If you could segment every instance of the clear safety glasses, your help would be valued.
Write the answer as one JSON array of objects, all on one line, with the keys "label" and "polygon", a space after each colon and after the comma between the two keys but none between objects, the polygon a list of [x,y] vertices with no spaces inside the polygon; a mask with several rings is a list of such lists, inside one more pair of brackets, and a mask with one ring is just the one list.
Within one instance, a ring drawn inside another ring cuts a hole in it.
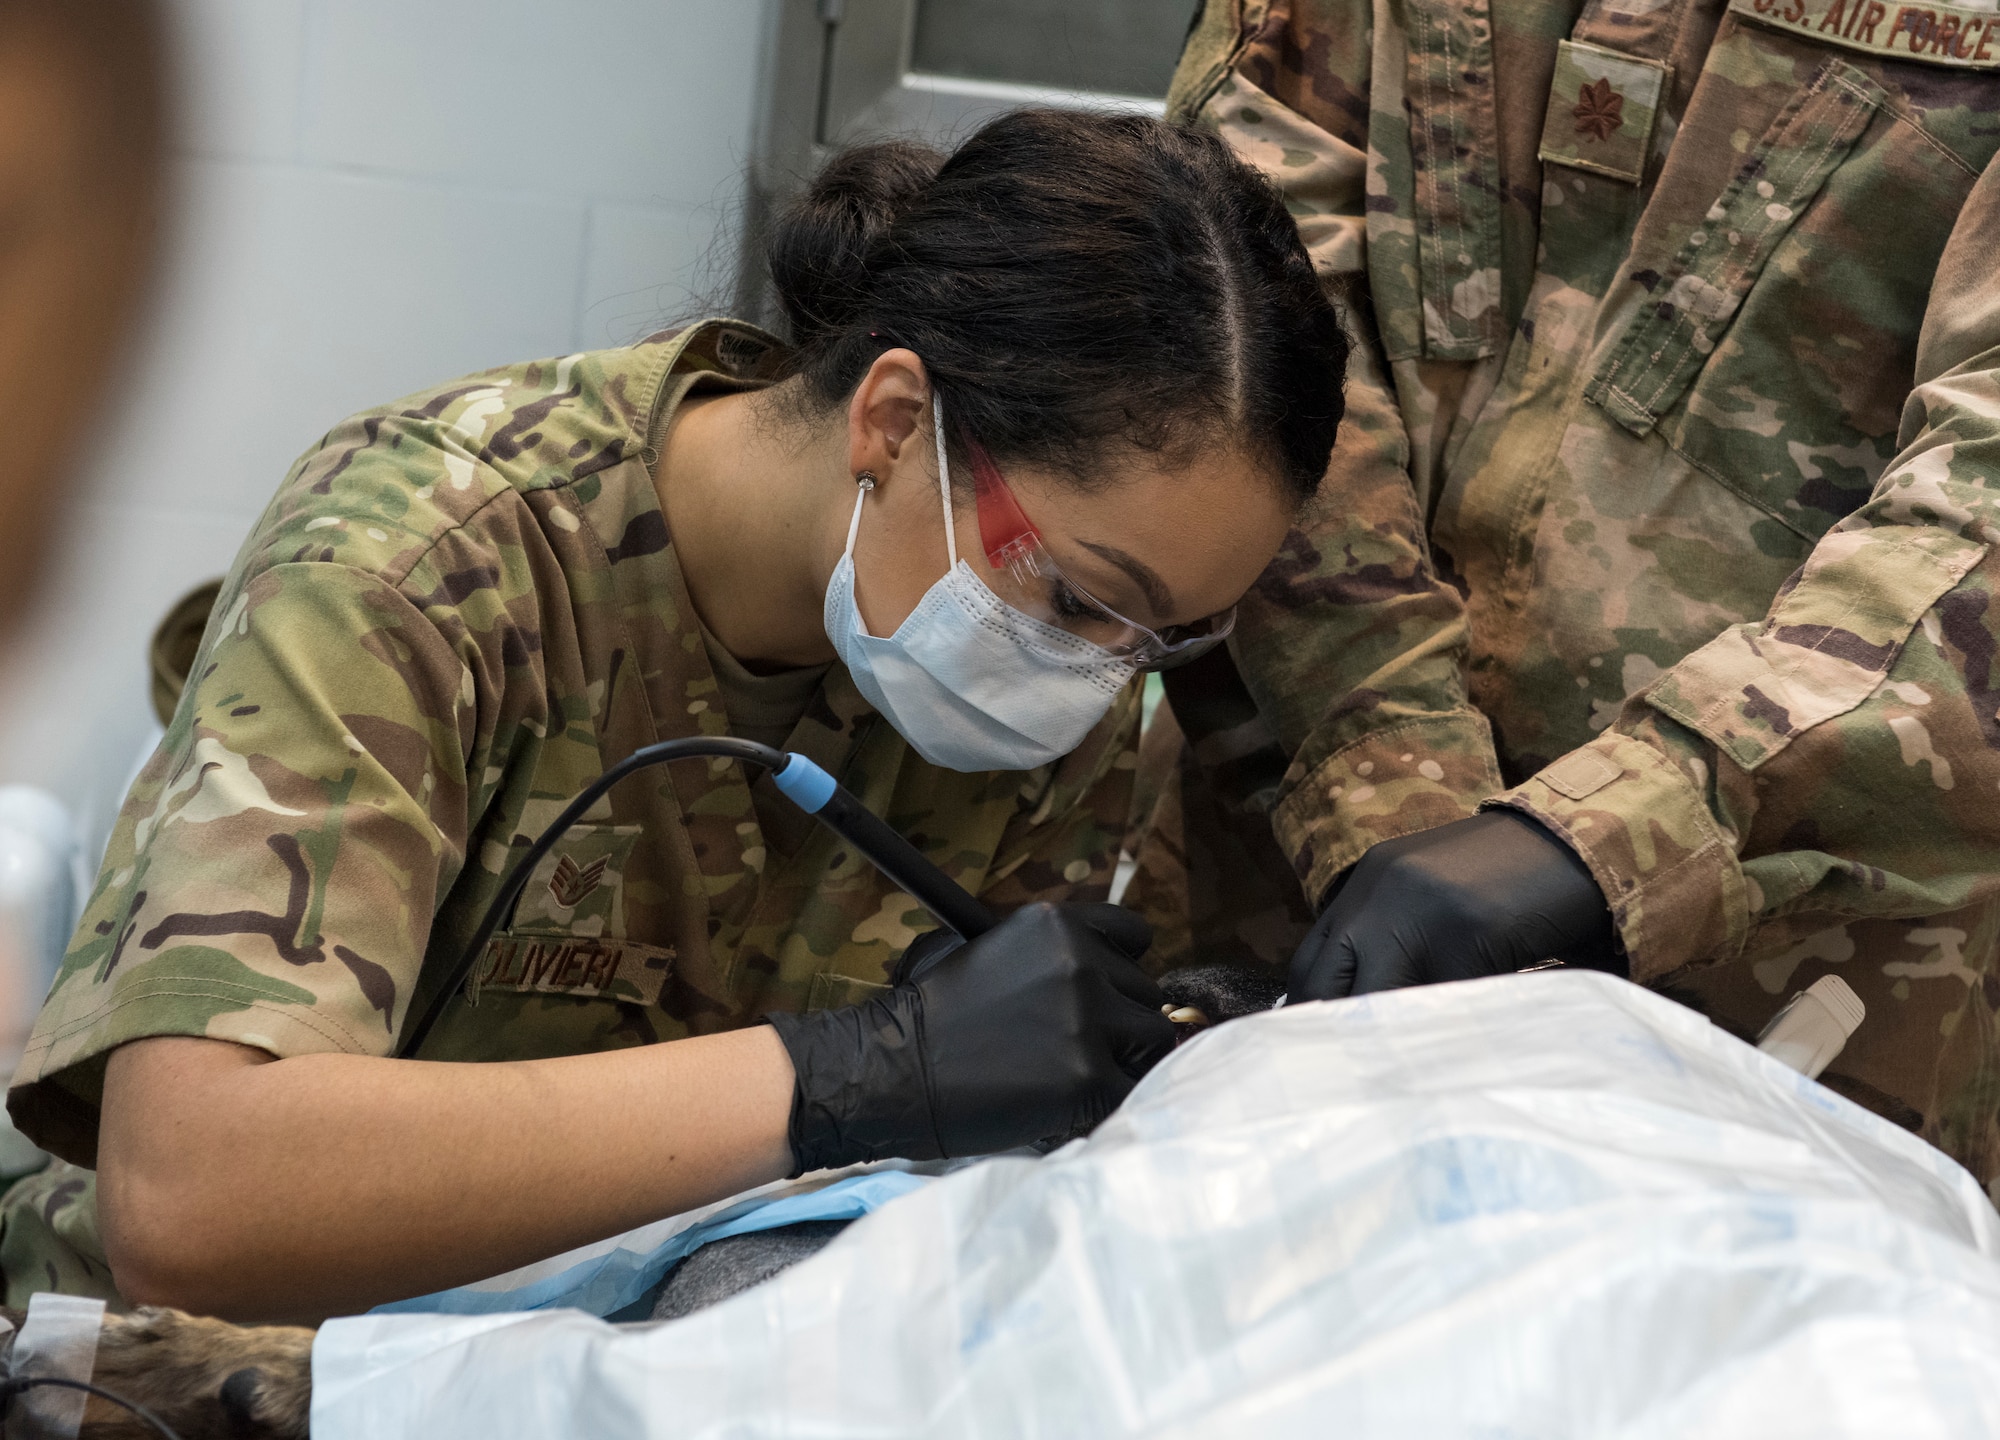
[{"label": "clear safety glasses", "polygon": [[1000,597],[1025,613],[1127,659],[1141,670],[1163,670],[1189,662],[1222,642],[1234,627],[1235,607],[1188,626],[1175,626],[1157,631],[1124,616],[1098,600],[1064,573],[988,453],[977,442],[965,441],[974,474],[977,516],[982,547],[995,575],[988,580]]}]

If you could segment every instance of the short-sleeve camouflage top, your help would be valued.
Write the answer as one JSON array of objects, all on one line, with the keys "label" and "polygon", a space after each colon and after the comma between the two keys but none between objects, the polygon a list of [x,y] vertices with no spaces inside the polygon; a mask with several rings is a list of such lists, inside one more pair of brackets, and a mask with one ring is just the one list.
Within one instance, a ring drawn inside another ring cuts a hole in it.
[{"label": "short-sleeve camouflage top", "polygon": [[[221,592],[172,725],[128,797],[92,897],[16,1075],[9,1108],[25,1132],[66,1158],[92,1164],[104,1057],[120,1043],[157,1034],[217,1037],[283,1056],[325,1051],[385,1056],[449,971],[509,864],[582,787],[642,745],[730,728],[652,479],[672,407],[694,386],[762,384],[782,356],[774,339],[739,322],[712,321],[622,349],[537,361],[477,375],[351,418],[297,464],[249,538]],[[627,778],[540,863],[512,917],[423,1047],[425,1059],[524,1059],[638,1044],[742,1026],[766,1011],[845,1004],[868,992],[930,918],[808,818],[753,800],[754,778],[733,762],[684,761]],[[818,761],[964,885],[1004,908],[1038,898],[1100,899],[1108,889],[1129,804],[1138,708],[1133,690],[1065,761],[1027,773],[958,774],[922,762],[833,665],[787,744]]]}]

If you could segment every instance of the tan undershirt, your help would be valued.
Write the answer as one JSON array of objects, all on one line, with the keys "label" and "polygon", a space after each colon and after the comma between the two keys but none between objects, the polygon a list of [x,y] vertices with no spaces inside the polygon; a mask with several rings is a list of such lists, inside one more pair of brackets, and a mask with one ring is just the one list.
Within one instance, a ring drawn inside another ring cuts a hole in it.
[{"label": "tan undershirt", "polygon": [[[830,665],[788,669],[764,676],[750,672],[696,619],[717,682],[722,709],[728,720],[728,734],[782,749],[810,705]],[[768,847],[780,854],[792,854],[813,828],[813,822],[777,791],[763,772],[751,774],[752,809]]]},{"label": "tan undershirt", "polygon": [[697,621],[707,654],[717,680],[723,710],[728,719],[730,735],[781,749],[807,709],[830,665],[826,664],[784,670],[769,674],[752,673],[722,645],[705,625]]}]

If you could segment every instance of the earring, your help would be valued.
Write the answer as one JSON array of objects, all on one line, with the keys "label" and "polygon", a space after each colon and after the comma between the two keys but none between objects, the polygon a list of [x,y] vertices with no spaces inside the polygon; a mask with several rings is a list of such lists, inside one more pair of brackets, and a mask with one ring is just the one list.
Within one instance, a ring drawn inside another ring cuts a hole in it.
[{"label": "earring", "polygon": [[864,492],[872,491],[878,483],[877,478],[872,472],[862,471],[855,477],[857,485]]}]

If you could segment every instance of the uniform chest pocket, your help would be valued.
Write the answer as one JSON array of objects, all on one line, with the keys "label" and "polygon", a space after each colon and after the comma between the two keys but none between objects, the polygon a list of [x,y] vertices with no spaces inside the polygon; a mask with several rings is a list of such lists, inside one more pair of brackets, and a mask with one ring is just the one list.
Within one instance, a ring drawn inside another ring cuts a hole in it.
[{"label": "uniform chest pocket", "polygon": [[[1651,291],[1593,377],[1585,394],[1628,431],[1642,436],[1658,428],[1671,449],[1809,544],[1864,503],[1894,453],[1932,275],[1977,172],[1992,151],[1978,112],[1991,106],[1994,81],[1905,62],[1861,68],[1820,45],[1731,18],[1717,41],[1708,70],[1769,75],[1776,64],[1812,78],[1789,96],[1662,273],[1633,277]],[[1724,137],[1711,133],[1697,142],[1714,148]]]},{"label": "uniform chest pocket", "polygon": [[[1873,127],[1896,128],[1884,113],[1890,97],[1868,73],[1836,56],[1827,58],[1774,117],[1662,273],[1639,271],[1633,278],[1651,291],[1589,383],[1585,396],[1635,436],[1660,428],[1670,448],[1809,543],[1862,503],[1893,451],[1901,401],[1908,388],[1924,291],[1865,234],[1870,212],[1911,176],[1868,174],[1887,160],[1884,143],[1860,145]],[[1741,31],[1717,45],[1792,46],[1792,41]],[[1937,207],[1934,187],[1920,202]]]},{"label": "uniform chest pocket", "polygon": [[1728,330],[1775,251],[1870,124],[1886,97],[1883,89],[1857,67],[1830,59],[1811,82],[1786,105],[1707,213],[1704,224],[1691,233],[1667,273],[1637,277],[1652,288],[1655,300],[1642,306],[1586,390],[1586,396],[1634,434],[1647,434],[1679,403]]}]

